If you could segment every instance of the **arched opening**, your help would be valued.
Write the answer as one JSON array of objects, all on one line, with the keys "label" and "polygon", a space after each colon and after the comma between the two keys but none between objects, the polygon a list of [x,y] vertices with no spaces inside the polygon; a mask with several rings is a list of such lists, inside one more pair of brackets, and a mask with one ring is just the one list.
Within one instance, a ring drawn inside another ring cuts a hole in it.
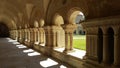
[{"label": "arched opening", "polygon": [[55,48],[56,47],[64,47],[65,45],[65,34],[63,29],[61,25],[65,24],[64,23],[63,17],[57,13],[56,13],[53,19],[53,22],[55,26],[53,27],[54,31],[53,29],[54,33],[53,32],[54,36],[53,34],[54,37],[53,40]]},{"label": "arched opening", "polygon": [[39,33],[38,28],[39,26],[38,21],[35,21],[34,24],[34,28],[35,26],[34,31],[34,42],[35,44],[39,44],[39,35],[38,37]]},{"label": "arched opening", "polygon": [[[67,45],[71,46],[70,47],[70,50],[74,53],[69,53],[69,54],[78,58],[83,59],[84,55],[85,57],[86,49],[86,40],[85,29],[84,31],[83,27],[81,23],[85,20],[85,18],[84,14],[80,11],[76,9],[75,11],[74,9],[68,13],[68,18],[69,24],[68,22],[69,25],[68,26],[73,29],[70,29],[70,33],[67,34],[69,35],[67,35],[66,34],[65,39],[66,37],[67,36],[69,42],[71,43]],[[77,25],[77,29],[76,27]]]},{"label": "arched opening", "polygon": [[109,28],[107,32],[108,36],[108,43],[107,41],[108,45],[108,52],[109,58],[108,56],[109,60],[109,62],[111,65],[114,61],[114,30],[111,28]]},{"label": "arched opening", "polygon": [[97,52],[98,58],[98,62],[101,63],[103,59],[103,32],[101,28],[99,28],[98,31],[98,43]]},{"label": "arched opening", "polygon": [[60,26],[65,23],[64,22],[64,21],[62,16],[57,13],[56,13],[53,20],[54,24],[55,25]]},{"label": "arched opening", "polygon": [[6,26],[8,25],[6,25],[2,22],[0,22],[0,37],[9,37],[10,36],[9,32],[9,28]]},{"label": "arched opening", "polygon": [[39,31],[39,36],[38,34],[39,40],[39,44],[43,46],[45,46],[45,39],[46,41],[45,37],[45,33],[44,28],[43,28],[45,23],[44,20],[45,19],[40,19],[39,24],[40,28],[38,29]]},{"label": "arched opening", "polygon": [[76,24],[77,26],[77,27],[74,32],[73,35],[73,47],[81,50],[86,50],[86,43],[85,39],[86,41],[85,30],[84,31],[83,27],[81,23],[85,20],[85,18],[84,14],[80,11],[74,11],[71,15],[69,21],[71,24]]}]

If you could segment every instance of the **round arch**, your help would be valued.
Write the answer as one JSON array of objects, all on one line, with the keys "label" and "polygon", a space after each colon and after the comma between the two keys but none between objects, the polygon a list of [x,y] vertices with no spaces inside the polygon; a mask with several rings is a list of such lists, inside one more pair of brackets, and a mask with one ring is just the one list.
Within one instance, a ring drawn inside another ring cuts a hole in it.
[{"label": "round arch", "polygon": [[34,26],[33,22],[36,20],[39,21],[41,17],[42,18],[43,18],[43,14],[41,10],[39,10],[41,9],[37,7],[33,7],[30,17],[30,22],[29,23],[30,27],[34,27],[33,24]]},{"label": "round arch", "polygon": [[40,27],[43,27],[45,23],[44,20],[45,19],[40,19],[39,24]]},{"label": "round arch", "polygon": [[35,20],[34,22],[34,26],[35,28],[39,27],[39,25],[38,21]]},{"label": "round arch", "polygon": [[64,20],[62,16],[59,14],[57,12],[54,16],[53,20],[53,24],[59,26],[63,24],[64,24]]},{"label": "round arch", "polygon": [[80,22],[81,21],[85,20],[85,17],[83,12],[78,8],[73,8],[69,10],[68,15],[68,22],[71,24],[75,24],[76,23],[76,19],[79,15],[79,18],[81,18]]},{"label": "round arch", "polygon": [[107,51],[109,56],[108,60],[109,58],[109,62],[107,63],[112,64],[114,61],[114,31],[112,27],[109,27],[107,31],[108,39],[107,37],[108,43],[107,41],[108,46],[107,44],[108,48]]},{"label": "round arch", "polygon": [[6,26],[10,29],[8,30],[17,29],[17,27],[15,21],[7,15],[1,15],[0,13],[1,17],[0,15],[0,21],[4,23],[5,25],[6,23]]},{"label": "round arch", "polygon": [[97,49],[98,61],[100,64],[103,60],[103,30],[100,28],[98,28],[98,44]]},{"label": "round arch", "polygon": [[0,22],[0,37],[9,37],[9,35],[10,35],[8,26],[3,22]]}]

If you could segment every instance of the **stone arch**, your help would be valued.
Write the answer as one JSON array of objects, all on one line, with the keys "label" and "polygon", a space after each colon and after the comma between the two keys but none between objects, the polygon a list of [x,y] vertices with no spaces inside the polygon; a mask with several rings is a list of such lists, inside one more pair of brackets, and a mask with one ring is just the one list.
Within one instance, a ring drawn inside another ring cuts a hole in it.
[{"label": "stone arch", "polygon": [[39,7],[33,7],[30,18],[29,22],[30,21],[29,25],[30,23],[30,27],[34,27],[33,24],[34,26],[33,22],[36,20],[37,21],[41,20],[39,19],[43,17],[43,14]]},{"label": "stone arch", "polygon": [[44,20],[45,19],[40,19],[39,24],[40,27],[43,27],[45,23]]},{"label": "stone arch", "polygon": [[[68,17],[67,17],[67,21],[68,23],[67,23],[69,28],[67,29],[70,30],[70,32],[68,32],[69,35],[68,35],[68,39],[70,39],[71,40],[70,43],[68,44],[70,46],[70,50],[72,50],[74,46],[75,48],[80,48],[78,47],[79,45],[81,46],[80,44],[77,46],[74,45],[77,43],[75,42],[76,40],[75,40],[75,36],[77,34],[80,35],[79,33],[85,33],[84,29],[82,31],[84,32],[79,31],[82,28],[82,24],[79,23],[82,22],[85,19],[81,20],[83,18],[85,17],[84,14],[81,12],[80,8],[76,8],[76,7],[74,7],[70,9],[67,14]],[[79,16],[83,16],[78,19],[78,14]],[[79,20],[77,24],[76,20]],[[84,35],[84,39],[86,39]],[[80,39],[80,36],[79,36],[79,39]],[[86,42],[84,41],[84,43]],[[75,34],[73,35],[73,34]],[[81,21],[80,20],[81,20]],[[67,37],[66,37],[67,38]],[[74,40],[73,39],[74,39]],[[79,41],[80,42],[80,41]],[[86,45],[86,44],[85,44]],[[84,49],[85,49],[85,48]]]},{"label": "stone arch", "polygon": [[15,29],[17,29],[16,21],[12,18],[14,17],[4,14],[1,14],[0,12],[0,21],[7,25],[10,30]]},{"label": "stone arch", "polygon": [[64,20],[62,16],[59,14],[57,12],[54,16],[53,20],[53,24],[59,26],[63,24],[64,24]]},{"label": "stone arch", "polygon": [[35,20],[34,22],[34,26],[35,28],[39,27],[39,25],[38,21]]},{"label": "stone arch", "polygon": [[5,24],[2,22],[0,22],[0,37],[9,37],[9,29],[6,24]]},{"label": "stone arch", "polygon": [[85,19],[85,17],[83,12],[78,8],[73,8],[69,10],[68,15],[68,22],[71,24],[75,24],[76,22],[75,23],[76,18],[78,15],[82,15],[83,19],[83,20],[80,21],[86,20]]},{"label": "stone arch", "polygon": [[107,55],[109,55],[108,59],[109,57],[109,62],[111,65],[114,61],[114,32],[113,28],[109,27],[107,31],[108,39],[107,37],[108,43],[107,41],[108,46],[108,50],[107,50],[109,54]]},{"label": "stone arch", "polygon": [[40,28],[38,29],[39,31],[39,36],[38,34],[39,40],[39,44],[42,45],[40,44],[45,44],[45,32],[44,28],[43,28],[45,23],[44,20],[45,19],[41,19],[40,18],[39,23]]},{"label": "stone arch", "polygon": [[98,42],[97,51],[98,61],[100,64],[103,60],[103,32],[101,28],[98,28]]},{"label": "stone arch", "polygon": [[35,42],[38,42],[39,38],[38,40],[38,34],[39,36],[38,32],[39,34],[37,27],[38,29],[39,25],[38,21],[35,20],[34,23],[34,34],[35,40],[34,38]]}]

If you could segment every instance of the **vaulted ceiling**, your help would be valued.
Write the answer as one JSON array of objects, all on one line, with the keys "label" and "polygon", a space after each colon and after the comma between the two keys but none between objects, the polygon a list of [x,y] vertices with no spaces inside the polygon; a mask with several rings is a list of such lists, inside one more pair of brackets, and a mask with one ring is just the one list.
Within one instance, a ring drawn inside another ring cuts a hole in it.
[{"label": "vaulted ceiling", "polygon": [[65,22],[67,22],[67,13],[71,10],[69,9],[75,8],[79,8],[80,11],[83,12],[87,20],[88,19],[99,18],[104,17],[118,15],[120,14],[120,0],[114,0],[116,1],[112,0],[0,0],[0,20],[1,22],[5,22],[5,23],[9,28],[10,29],[15,29],[19,28],[20,25],[23,29],[25,27],[24,25],[26,24],[30,26],[28,27],[33,27],[33,23],[35,20],[39,21],[40,19],[44,19],[46,24],[48,24],[49,25],[52,21],[52,19],[56,12],[57,13],[58,13],[63,16]]}]

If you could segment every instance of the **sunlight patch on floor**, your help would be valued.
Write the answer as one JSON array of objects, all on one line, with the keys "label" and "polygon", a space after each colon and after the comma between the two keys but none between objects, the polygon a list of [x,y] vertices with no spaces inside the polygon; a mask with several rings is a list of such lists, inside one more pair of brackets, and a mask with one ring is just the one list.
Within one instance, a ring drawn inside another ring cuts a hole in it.
[{"label": "sunlight patch on floor", "polygon": [[47,67],[53,66],[58,64],[59,63],[49,58],[47,60],[41,61],[40,60],[40,65],[46,68]]},{"label": "sunlight patch on floor", "polygon": [[35,51],[32,49],[26,49],[28,50],[23,50],[24,53],[27,53]]},{"label": "sunlight patch on floor", "polygon": [[28,56],[37,56],[41,54],[38,52],[31,52],[33,53],[28,53]]},{"label": "sunlight patch on floor", "polygon": [[17,42],[12,42],[12,44],[16,44],[16,45],[21,43]]},{"label": "sunlight patch on floor", "polygon": [[15,46],[21,49],[22,48],[27,48],[27,47],[21,44],[19,45],[17,45]]},{"label": "sunlight patch on floor", "polygon": [[14,40],[7,38],[8,42],[17,42],[17,40]]},{"label": "sunlight patch on floor", "polygon": [[60,68],[68,68],[66,66],[62,65],[61,64]]}]

